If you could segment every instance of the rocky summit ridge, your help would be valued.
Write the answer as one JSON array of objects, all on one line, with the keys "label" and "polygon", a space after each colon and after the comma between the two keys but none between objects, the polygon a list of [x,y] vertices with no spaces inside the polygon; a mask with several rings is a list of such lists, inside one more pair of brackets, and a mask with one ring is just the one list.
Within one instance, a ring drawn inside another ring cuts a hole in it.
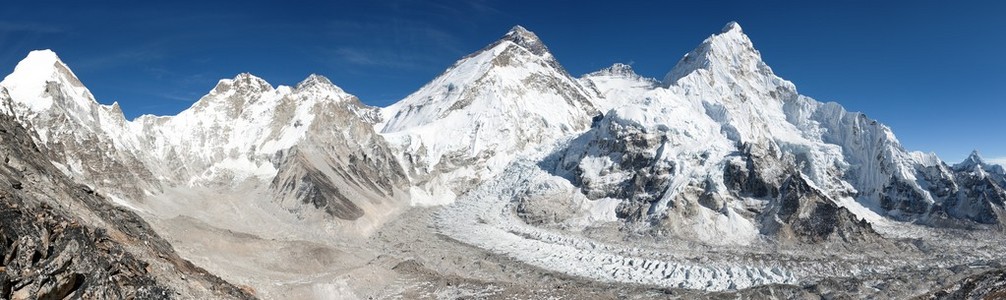
[{"label": "rocky summit ridge", "polygon": [[[977,151],[959,164],[949,165],[934,155],[906,150],[888,126],[832,102],[820,102],[798,92],[795,84],[776,75],[737,22],[731,22],[687,54],[660,80],[637,75],[629,65],[620,64],[578,77],[570,76],[538,35],[518,25],[479,51],[462,58],[418,90],[388,107],[370,107],[320,75],[311,75],[295,86],[275,86],[247,72],[221,81],[191,107],[174,116],[144,116],[127,121],[118,105],[102,105],[52,50],[32,51],[0,84],[0,132],[6,164],[0,171],[11,187],[2,192],[0,250],[4,256],[0,292],[6,297],[252,297],[249,293],[184,260],[152,228],[174,235],[173,226],[200,224],[265,240],[332,238],[363,239],[417,207],[443,207],[439,231],[455,240],[514,257],[543,269],[562,269],[554,261],[506,252],[543,247],[520,247],[550,241],[549,247],[593,245],[585,253],[607,248],[526,226],[563,230],[616,226],[613,241],[636,238],[672,239],[709,247],[801,247],[812,244],[863,247],[896,243],[894,227],[923,225],[935,231],[965,228],[977,229],[1006,224],[1006,173],[1002,167],[984,162]],[[801,273],[751,266],[748,272],[677,262],[643,260],[648,272],[640,273],[632,257],[617,267],[608,253],[579,260],[594,267],[592,257],[607,257],[612,273],[575,275],[606,281],[663,284],[680,279],[678,287],[734,290],[766,284],[794,284]],[[471,230],[487,230],[526,243],[504,249]],[[670,266],[704,275],[655,275],[654,270]],[[485,206],[502,215],[469,217]],[[263,284],[267,296],[284,294]],[[171,276],[185,276],[199,284],[184,283]],[[277,225],[278,231],[262,228],[263,224]]]}]

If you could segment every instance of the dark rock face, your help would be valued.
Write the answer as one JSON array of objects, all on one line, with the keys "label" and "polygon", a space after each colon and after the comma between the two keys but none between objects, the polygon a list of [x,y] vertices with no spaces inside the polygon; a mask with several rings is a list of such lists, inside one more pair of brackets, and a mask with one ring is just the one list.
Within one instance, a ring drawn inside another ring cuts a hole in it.
[{"label": "dark rock face", "polygon": [[1006,299],[1006,269],[999,269],[968,277],[951,285],[936,289],[925,295],[918,297],[920,299]]},{"label": "dark rock face", "polygon": [[315,208],[324,209],[326,213],[345,220],[353,220],[357,219],[363,215],[363,211],[338,190],[324,174],[313,172],[305,175],[301,180],[302,185],[297,192],[297,197],[301,198],[305,203],[313,204]]},{"label": "dark rock face", "polygon": [[[693,182],[668,203],[668,210],[680,210],[681,215],[664,214],[664,208],[653,207],[663,198],[676,171],[675,163],[660,159],[665,146],[669,148],[667,138],[662,132],[649,132],[643,128],[604,118],[590,131],[572,142],[573,146],[559,153],[555,173],[565,177],[582,190],[588,199],[614,198],[623,200],[616,209],[617,216],[629,222],[652,220],[659,222],[675,222],[666,218],[687,217],[694,214],[694,209],[705,209],[724,214],[732,202],[744,198],[767,199],[768,207],[751,206],[740,213],[761,223],[761,233],[785,241],[816,243],[834,240],[850,241],[871,240],[879,237],[866,220],[860,220],[848,210],[839,206],[831,198],[812,186],[799,170],[798,157],[785,153],[773,142],[747,143],[738,145],[737,151],[727,158],[723,168],[722,181],[726,187],[726,191],[716,191],[716,178]],[[700,165],[711,158],[707,153],[694,157]]]},{"label": "dark rock face", "polygon": [[525,48],[532,53],[541,56],[550,52],[536,35],[521,26],[515,26],[501,39],[512,42]]},{"label": "dark rock face", "polygon": [[1006,201],[1006,192],[1002,187],[989,177],[978,176],[974,173],[958,173],[957,178],[961,185],[961,189],[957,191],[956,197],[950,197],[941,204],[937,209],[945,212],[949,215],[957,218],[966,219],[987,224],[1002,224],[1006,223],[1006,219],[1001,215],[1004,209],[1004,201]]},{"label": "dark rock face", "polygon": [[933,224],[949,222],[956,223],[1006,224],[1006,175],[1001,166],[985,164],[976,152],[962,162],[951,167],[941,163],[937,165],[917,168],[918,176],[928,183],[926,188],[936,201],[927,211],[928,222]]},{"label": "dark rock face", "polygon": [[[580,143],[586,151],[578,153],[568,152],[558,163],[563,172],[569,172],[573,184],[582,188],[588,199],[598,199],[608,197],[628,200],[619,205],[617,211],[619,217],[634,221],[638,221],[648,216],[651,211],[651,205],[659,199],[667,189],[670,180],[675,171],[675,165],[658,160],[667,142],[663,133],[648,132],[643,128],[611,121],[606,118],[599,122],[596,127],[573,142]],[[617,180],[596,181],[586,173],[599,171],[605,173],[624,173],[627,175]],[[583,163],[585,159],[599,159],[607,159],[612,163],[601,170],[588,169],[590,165]]]},{"label": "dark rock face", "polygon": [[958,185],[955,181],[953,174],[946,165],[941,163],[933,166],[927,166],[919,165],[916,169],[916,175],[928,184],[925,187],[932,196],[937,199],[946,199],[956,195],[959,189]]},{"label": "dark rock face", "polygon": [[1006,173],[1001,166],[986,164],[976,152],[959,164],[955,165],[951,168],[959,186],[955,197],[948,197],[941,207],[948,214],[955,217],[969,219],[980,223],[993,224],[1006,224],[1004,202],[1006,202]]},{"label": "dark rock face", "polygon": [[0,165],[0,180],[13,183],[0,187],[0,299],[83,299],[253,298],[251,294],[228,283],[179,257],[168,242],[160,237],[135,213],[113,206],[89,187],[76,184],[55,168],[34,143],[25,129],[8,116],[0,114],[0,154],[4,163]]},{"label": "dark rock face", "polygon": [[[312,205],[315,209],[320,209],[334,217],[345,220],[356,220],[364,215],[364,211],[346,196],[325,173],[312,166],[307,158],[294,149],[292,159],[280,175],[275,177],[272,184],[273,189],[281,193],[288,193],[292,195],[303,203]],[[338,166],[329,166],[334,169],[341,170]]]},{"label": "dark rock face", "polygon": [[743,159],[742,163],[730,163],[726,164],[724,172],[724,182],[731,191],[737,196],[746,196],[760,198],[773,198],[778,196],[779,192],[779,179],[770,177],[769,175],[761,171],[769,168],[773,165],[782,165],[782,162],[776,158],[778,150],[771,144],[766,147],[757,147],[750,144],[747,144],[740,148],[740,154]]},{"label": "dark rock face", "polygon": [[918,199],[925,199],[925,196],[904,182],[893,178],[883,189],[879,197],[881,207],[886,210],[915,215],[925,213],[930,206],[925,202]]},{"label": "dark rock face", "polygon": [[311,134],[299,144],[278,154],[274,162],[279,171],[270,184],[270,190],[275,193],[279,203],[291,211],[304,211],[299,204],[308,204],[334,218],[353,221],[364,217],[368,212],[364,207],[375,205],[390,205],[401,204],[403,195],[396,192],[406,185],[407,179],[404,170],[394,157],[386,141],[373,130],[372,120],[361,118],[357,114],[370,110],[354,99],[352,103],[320,105],[317,109],[316,121],[311,124]]},{"label": "dark rock face", "polygon": [[847,209],[840,207],[831,200],[809,184],[802,174],[796,173],[784,182],[781,188],[779,197],[773,202],[762,216],[762,234],[775,236],[782,240],[795,240],[814,243],[837,239],[848,242],[880,238],[867,221],[859,219]]},{"label": "dark rock face", "polygon": [[[18,116],[14,109],[3,113],[15,116],[19,123],[28,128],[28,134],[35,135],[38,148],[44,153],[46,159],[67,166],[72,166],[74,161],[80,162],[79,168],[68,167],[77,181],[127,197],[139,198],[144,194],[143,189],[158,190],[160,186],[151,171],[132,153],[114,147],[113,138],[96,123],[85,123],[76,118],[86,118],[120,124],[124,123],[125,119],[116,105],[111,111],[106,107],[95,106],[83,107],[73,102],[72,86],[66,86],[58,82],[47,81],[45,91],[46,95],[52,99],[55,104],[49,110],[33,116]],[[82,87],[80,83],[64,65],[57,63],[56,68],[73,80],[70,84]],[[11,101],[5,90],[0,97],[4,101]],[[110,115],[112,119],[101,119],[104,114]]]},{"label": "dark rock face", "polygon": [[67,297],[91,299],[166,299],[175,294],[168,287],[158,282],[148,271],[149,264],[138,259],[109,237],[105,230],[86,227],[47,206],[33,207],[15,194],[4,191],[0,195],[0,252],[3,256],[0,277],[0,299],[63,299]]}]

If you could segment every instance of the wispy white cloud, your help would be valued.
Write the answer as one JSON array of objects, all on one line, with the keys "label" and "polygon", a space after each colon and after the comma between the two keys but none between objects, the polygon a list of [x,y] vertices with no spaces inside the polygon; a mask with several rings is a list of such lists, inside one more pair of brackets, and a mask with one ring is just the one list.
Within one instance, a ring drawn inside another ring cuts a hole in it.
[{"label": "wispy white cloud", "polygon": [[998,164],[1003,166],[1006,167],[1006,157],[998,157],[996,158],[991,158],[987,160],[989,162],[994,164]]}]

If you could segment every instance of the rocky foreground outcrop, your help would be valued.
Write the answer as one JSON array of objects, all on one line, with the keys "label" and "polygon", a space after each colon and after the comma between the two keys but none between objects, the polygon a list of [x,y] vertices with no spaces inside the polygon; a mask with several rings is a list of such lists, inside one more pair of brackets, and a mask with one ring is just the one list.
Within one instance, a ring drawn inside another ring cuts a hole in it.
[{"label": "rocky foreground outcrop", "polygon": [[971,276],[964,279],[954,284],[937,289],[924,296],[918,297],[918,299],[1006,299],[1006,269],[999,269]]},{"label": "rocky foreground outcrop", "polygon": [[0,166],[0,299],[208,299],[254,299],[252,292],[226,282],[178,256],[168,242],[160,237],[134,212],[109,204],[109,200],[86,186],[73,183],[44,158],[27,131],[7,115],[0,114],[0,156],[4,162]]}]

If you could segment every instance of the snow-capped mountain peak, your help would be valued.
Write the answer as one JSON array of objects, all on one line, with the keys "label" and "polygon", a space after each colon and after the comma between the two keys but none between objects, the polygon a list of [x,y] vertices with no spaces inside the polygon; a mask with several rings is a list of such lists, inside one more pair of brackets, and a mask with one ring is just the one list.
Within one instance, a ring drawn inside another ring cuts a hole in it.
[{"label": "snow-capped mountain peak", "polygon": [[8,89],[11,97],[15,102],[23,105],[33,112],[45,111],[53,105],[54,98],[44,95],[47,90],[46,86],[50,82],[62,83],[67,89],[69,98],[81,107],[87,107],[93,98],[91,94],[83,85],[76,76],[60,59],[55,52],[48,50],[36,50],[30,52],[23,60],[18,63],[13,72],[4,78],[0,85]]},{"label": "snow-capped mountain peak", "polygon": [[616,63],[611,66],[591,73],[587,74],[587,76],[616,76],[631,77],[635,77],[639,76],[635,72],[630,65],[621,63]]},{"label": "snow-capped mountain peak", "polygon": [[321,75],[315,74],[311,74],[310,76],[296,85],[296,90],[308,90],[313,89],[321,91],[326,91],[341,95],[346,94],[344,90],[334,84],[327,78]]},{"label": "snow-capped mountain peak", "polygon": [[[574,143],[562,164],[587,191],[608,193],[601,196],[627,196],[627,216],[663,218],[663,209],[677,205],[705,205],[693,199],[725,199],[708,207],[711,211],[722,212],[725,203],[743,203],[737,199],[752,195],[775,201],[783,181],[798,171],[821,198],[836,203],[861,218],[878,219],[877,214],[905,215],[922,214],[938,200],[947,198],[951,189],[934,188],[928,182],[946,174],[935,162],[933,170],[923,173],[912,155],[903,149],[889,128],[858,113],[848,112],[838,104],[818,102],[797,92],[795,85],[773,74],[738,24],[729,22],[720,33],[712,35],[678,62],[664,80],[665,88],[651,88],[643,82],[609,75],[626,71],[619,66],[584,77],[605,97],[599,106],[612,109],[581,142]],[[638,164],[663,167],[653,181],[637,185],[642,193],[617,194],[618,189],[637,176],[620,170],[638,170]],[[629,167],[607,157],[606,153],[639,153],[637,157],[622,159]],[[756,185],[737,178],[750,178],[751,173],[761,177]],[[617,144],[608,141],[626,139],[639,143]],[[681,229],[684,235],[692,234],[691,229]],[[739,231],[730,226],[723,233]],[[983,215],[977,219],[989,220]]]},{"label": "snow-capped mountain peak", "polygon": [[274,90],[274,87],[263,79],[249,73],[242,73],[237,75],[232,79],[221,79],[211,92],[212,93],[226,93],[232,90],[241,91],[244,93],[261,93]]},{"label": "snow-capped mountain peak", "polygon": [[[453,173],[447,181],[469,184],[473,178],[486,178],[500,171],[519,153],[589,127],[591,118],[599,113],[591,101],[594,96],[563,69],[537,36],[524,28],[517,26],[483,49],[463,58],[415,93],[381,111],[384,120],[375,127],[409,153],[417,153],[408,159],[419,174]],[[450,186],[462,190],[468,186]],[[441,197],[450,202],[452,197]]]},{"label": "snow-capped mountain peak", "polygon": [[742,30],[740,25],[735,22],[729,22],[723,29],[721,33],[712,35],[701,43],[697,48],[684,56],[666,76],[664,80],[665,85],[673,85],[681,78],[701,69],[718,69],[741,75],[756,73],[764,75],[773,75],[770,67],[762,61],[760,53],[755,49],[751,40]]},{"label": "snow-capped mountain peak", "polygon": [[[520,109],[532,109],[528,105],[532,106],[546,104],[540,99],[527,99],[523,96],[511,97],[501,97],[516,91],[516,87],[523,87],[533,83],[535,89],[565,89],[560,93],[567,94],[555,100],[560,102],[573,101],[576,106],[589,105],[585,90],[575,82],[558,63],[535,34],[519,26],[516,26],[500,39],[490,44],[481,50],[462,58],[438,77],[416,92],[402,100],[384,109],[384,124],[379,124],[379,130],[385,132],[400,131],[408,127],[424,125],[451,115],[464,108],[472,108],[508,111],[512,105]],[[506,102],[506,106],[490,105],[472,105],[475,100],[498,102]],[[493,95],[497,95],[493,97],[478,97],[478,95]]]},{"label": "snow-capped mountain peak", "polygon": [[978,150],[973,150],[967,158],[959,164],[954,167],[959,166],[963,167],[970,166],[975,166],[986,165]]},{"label": "snow-capped mountain peak", "polygon": [[733,31],[737,31],[738,32],[743,33],[741,26],[736,21],[732,21],[728,23],[721,29],[721,33],[725,33]]},{"label": "snow-capped mountain peak", "polygon": [[23,82],[28,81],[43,81],[54,79],[54,75],[57,65],[64,65],[55,52],[46,49],[44,50],[36,50],[32,51],[22,60],[18,63],[13,72],[6,77],[4,81],[16,79]]},{"label": "snow-capped mountain peak", "polygon": [[[52,50],[37,50],[28,54],[0,84],[8,93],[9,99],[4,99],[5,113],[11,114],[24,126],[33,129],[35,141],[63,174],[76,178],[83,178],[86,184],[121,182],[123,177],[140,183],[151,177],[147,170],[137,166],[137,162],[130,152],[136,140],[123,137],[126,122],[117,104],[101,105],[64,62]],[[103,192],[119,195],[139,195],[142,183],[131,185],[115,184]]]},{"label": "snow-capped mountain peak", "polygon": [[516,25],[508,32],[504,36],[500,41],[509,41],[526,49],[535,55],[544,56],[551,56],[547,48],[538,36],[520,25]]},{"label": "snow-capped mountain peak", "polygon": [[602,113],[606,113],[613,108],[629,104],[638,99],[638,91],[643,90],[650,90],[659,87],[661,83],[656,79],[642,76],[637,74],[630,65],[621,63],[616,63],[611,66],[600,70],[583,75],[580,80],[586,87],[597,92],[598,96],[593,99],[594,104]]},{"label": "snow-capped mountain peak", "polygon": [[959,172],[971,172],[982,175],[989,173],[999,175],[1006,174],[1003,170],[1002,166],[995,164],[990,164],[983,159],[978,150],[973,150],[971,154],[960,163],[953,165],[953,169]]},{"label": "snow-capped mountain peak", "polygon": [[219,113],[221,118],[236,118],[244,113],[244,111],[258,102],[267,99],[278,99],[284,94],[289,93],[289,89],[278,90],[263,79],[248,73],[240,73],[232,79],[222,79],[218,83],[210,92],[194,104],[190,109],[193,112],[210,112]]}]

